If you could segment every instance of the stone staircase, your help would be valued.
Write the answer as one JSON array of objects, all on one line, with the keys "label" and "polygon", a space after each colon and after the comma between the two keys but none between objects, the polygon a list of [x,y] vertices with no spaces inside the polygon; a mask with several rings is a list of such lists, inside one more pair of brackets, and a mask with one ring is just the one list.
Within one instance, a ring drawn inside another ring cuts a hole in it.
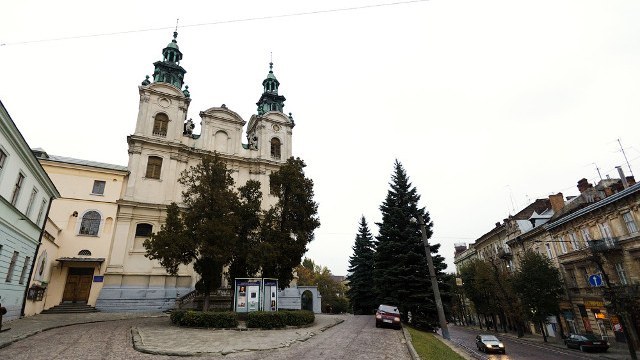
[{"label": "stone staircase", "polygon": [[85,304],[71,303],[64,303],[59,305],[58,305],[43,311],[42,310],[42,314],[60,314],[81,313],[86,313],[99,312],[95,307]]}]

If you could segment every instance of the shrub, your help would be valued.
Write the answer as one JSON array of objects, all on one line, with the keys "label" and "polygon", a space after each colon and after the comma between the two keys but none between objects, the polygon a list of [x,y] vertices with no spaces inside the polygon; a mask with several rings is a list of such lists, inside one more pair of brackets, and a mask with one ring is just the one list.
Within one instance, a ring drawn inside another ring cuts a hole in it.
[{"label": "shrub", "polygon": [[170,315],[171,322],[174,324],[179,324],[184,315],[187,311],[188,310],[173,310]]},{"label": "shrub", "polygon": [[171,321],[181,326],[192,327],[219,328],[234,328],[238,326],[236,314],[232,312],[203,312],[190,310],[186,311],[182,310],[171,314]]},{"label": "shrub", "polygon": [[265,329],[282,328],[286,326],[301,326],[310,324],[314,322],[315,316],[313,312],[305,310],[297,310],[293,311],[262,312],[252,312],[247,315],[247,327],[252,328],[260,328]]}]

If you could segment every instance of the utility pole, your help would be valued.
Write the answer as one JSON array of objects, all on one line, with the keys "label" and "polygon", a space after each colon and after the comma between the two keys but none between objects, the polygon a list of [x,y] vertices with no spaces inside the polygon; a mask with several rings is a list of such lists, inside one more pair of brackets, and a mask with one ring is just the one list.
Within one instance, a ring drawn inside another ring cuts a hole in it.
[{"label": "utility pole", "polygon": [[449,340],[450,336],[448,330],[446,319],[444,313],[443,306],[440,293],[432,258],[430,248],[427,237],[426,232],[426,227],[422,215],[418,214],[417,216],[420,227],[422,239],[425,249],[430,277],[433,291],[435,299],[438,316],[443,338]]}]

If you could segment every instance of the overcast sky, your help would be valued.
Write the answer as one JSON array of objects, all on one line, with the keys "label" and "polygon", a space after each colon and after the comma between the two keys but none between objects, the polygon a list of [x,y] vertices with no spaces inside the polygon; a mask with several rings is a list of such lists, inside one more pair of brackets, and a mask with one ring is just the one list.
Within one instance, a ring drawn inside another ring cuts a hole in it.
[{"label": "overcast sky", "polygon": [[[161,51],[171,39],[177,17],[180,21],[178,40],[192,100],[188,116],[199,122],[198,112],[224,103],[248,121],[255,112],[272,51],[281,93],[287,98],[284,111],[294,115],[293,152],[307,162],[307,175],[314,180],[321,224],[306,256],[344,276],[361,214],[367,218],[375,235],[381,217],[379,207],[387,193],[395,158],[404,165],[434,223],[432,242],[442,243],[441,252],[453,272],[453,243],[472,242],[502,220],[534,200],[558,192],[575,196],[578,179],[599,180],[596,165],[604,176],[617,177],[616,165],[630,174],[617,140],[621,142],[634,172],[640,173],[640,1],[459,1],[431,0],[372,7],[392,0],[258,1],[239,0],[230,2],[196,1],[20,1],[6,1],[0,14],[0,98],[31,147],[41,147],[51,154],[124,165],[128,162],[126,136],[134,132],[138,106],[138,84],[154,71],[152,63],[161,59]],[[29,41],[71,37],[66,40],[34,42]],[[312,15],[279,16],[316,11]],[[328,12],[324,10],[358,8],[353,10]],[[117,35],[84,37],[110,33]]]}]

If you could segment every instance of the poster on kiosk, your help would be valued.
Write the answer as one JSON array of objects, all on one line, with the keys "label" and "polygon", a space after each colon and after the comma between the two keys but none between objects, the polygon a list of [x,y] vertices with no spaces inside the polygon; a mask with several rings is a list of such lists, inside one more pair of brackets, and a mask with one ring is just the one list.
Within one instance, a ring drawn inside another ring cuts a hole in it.
[{"label": "poster on kiosk", "polygon": [[277,302],[278,284],[278,280],[274,279],[264,278],[263,281],[263,297],[264,301],[263,306],[263,311],[277,311]]},{"label": "poster on kiosk", "polygon": [[244,278],[240,279],[235,279],[235,295],[234,308],[236,312],[243,313],[254,311],[258,311],[260,308],[260,292],[262,280],[258,278]]},{"label": "poster on kiosk", "polygon": [[277,311],[277,291],[278,283],[277,279],[247,278],[235,278],[234,307],[235,312],[242,313],[246,313],[256,311]]}]

